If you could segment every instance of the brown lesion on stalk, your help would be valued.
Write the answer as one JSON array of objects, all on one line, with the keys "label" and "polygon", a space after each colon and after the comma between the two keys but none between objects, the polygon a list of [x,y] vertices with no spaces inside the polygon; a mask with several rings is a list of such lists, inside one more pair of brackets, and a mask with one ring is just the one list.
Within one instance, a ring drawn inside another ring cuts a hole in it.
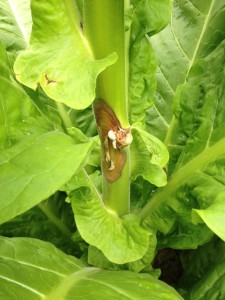
[{"label": "brown lesion on stalk", "polygon": [[113,182],[117,180],[121,176],[122,170],[125,164],[126,160],[126,154],[123,148],[129,145],[132,141],[132,137],[130,128],[122,128],[121,124],[111,107],[103,100],[97,100],[94,104],[94,110],[97,127],[101,142],[102,150],[102,167],[103,173],[108,182]]}]

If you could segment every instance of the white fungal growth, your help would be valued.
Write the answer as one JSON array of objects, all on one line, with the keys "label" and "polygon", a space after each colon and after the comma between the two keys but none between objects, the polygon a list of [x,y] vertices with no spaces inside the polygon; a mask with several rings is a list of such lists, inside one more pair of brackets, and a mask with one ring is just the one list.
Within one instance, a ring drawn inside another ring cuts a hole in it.
[{"label": "white fungal growth", "polygon": [[109,130],[108,134],[108,138],[113,141],[116,141],[116,135],[114,131],[113,130]]},{"label": "white fungal growth", "polygon": [[117,141],[115,140],[113,140],[112,143],[113,148],[116,149],[117,149]]},{"label": "white fungal growth", "polygon": [[108,169],[108,170],[112,170],[111,171],[115,169],[115,166],[113,161],[111,159],[110,164],[110,165]]}]

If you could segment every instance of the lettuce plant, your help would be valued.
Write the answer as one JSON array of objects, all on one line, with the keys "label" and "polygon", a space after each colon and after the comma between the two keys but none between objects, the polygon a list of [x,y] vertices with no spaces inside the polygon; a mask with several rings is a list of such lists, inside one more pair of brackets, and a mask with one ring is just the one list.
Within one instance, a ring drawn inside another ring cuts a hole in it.
[{"label": "lettuce plant", "polygon": [[224,169],[225,154],[224,135],[225,113],[224,80],[225,48],[225,5],[223,0],[158,1],[152,0],[48,0],[2,0],[0,11],[0,121],[0,235],[0,299],[123,299],[223,299],[225,262],[224,251],[225,232]]}]

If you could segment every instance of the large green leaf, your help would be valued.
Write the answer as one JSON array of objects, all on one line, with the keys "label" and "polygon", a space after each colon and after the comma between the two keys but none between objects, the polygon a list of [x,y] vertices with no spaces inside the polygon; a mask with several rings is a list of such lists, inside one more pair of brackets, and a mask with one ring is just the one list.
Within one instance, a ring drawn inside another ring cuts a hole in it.
[{"label": "large green leaf", "polygon": [[17,51],[25,48],[29,41],[31,30],[32,20],[31,22],[30,4],[30,0],[2,0],[0,8],[0,41],[3,42],[8,52],[9,51]]},{"label": "large green leaf", "polygon": [[85,108],[91,104],[95,97],[95,86],[97,75],[108,66],[116,61],[116,53],[112,54],[106,58],[101,60],[94,60],[90,49],[80,27],[80,22],[75,2],[71,0],[64,1],[58,0],[45,1],[31,0],[31,7],[33,24],[31,37],[29,45],[25,51],[19,54],[14,66],[14,69],[18,80],[29,87],[35,90],[39,82],[47,95],[57,101],[62,102],[75,109],[81,109]]},{"label": "large green leaf", "polygon": [[144,256],[148,249],[150,232],[149,232],[140,226],[140,219],[134,215],[128,215],[121,218],[114,212],[107,209],[102,201],[101,197],[94,185],[94,178],[86,175],[86,177],[81,173],[74,184],[75,191],[70,193],[70,197],[75,216],[76,225],[81,235],[85,241],[101,250],[106,257],[111,261],[118,264],[122,264],[140,259]]},{"label": "large green leaf", "polygon": [[122,271],[115,272],[103,270],[86,266],[74,257],[66,255],[52,245],[48,243],[33,239],[23,238],[14,238],[10,239],[4,238],[0,238],[0,298],[5,300],[48,299],[57,300],[68,299],[99,300],[118,299],[125,300],[129,299],[136,300],[148,299],[173,300],[182,299],[182,297],[171,287],[147,274],[137,274],[126,271]]},{"label": "large green leaf", "polygon": [[149,39],[152,46],[155,51],[158,63],[157,70],[157,93],[154,105],[148,112],[147,124],[150,132],[156,136],[161,138],[165,143],[173,149],[176,145],[170,141],[173,134],[174,124],[175,120],[173,116],[172,105],[177,86],[184,83],[192,67],[199,58],[208,56],[220,43],[224,39],[225,35],[224,27],[225,19],[224,0],[178,0],[174,0],[170,24],[162,31],[158,34],[153,36]]},{"label": "large green leaf", "polygon": [[34,135],[23,139],[23,140],[7,150],[2,150],[0,154],[0,186],[2,190],[0,197],[0,224],[23,212],[50,196],[64,184],[77,170],[81,165],[90,150],[92,143],[75,144],[71,138],[63,133],[53,132],[49,132],[39,136]]}]

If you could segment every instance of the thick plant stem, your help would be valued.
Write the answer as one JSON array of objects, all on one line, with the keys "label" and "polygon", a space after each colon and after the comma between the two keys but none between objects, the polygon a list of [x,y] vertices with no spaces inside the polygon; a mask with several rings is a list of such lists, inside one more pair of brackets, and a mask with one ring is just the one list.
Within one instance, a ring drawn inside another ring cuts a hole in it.
[{"label": "thick plant stem", "polygon": [[[125,36],[124,11],[129,5],[129,1],[119,0],[96,0],[94,1],[84,0],[84,32],[85,36],[89,42],[91,48],[95,59],[102,59],[113,52],[116,52],[118,56],[117,62],[102,72],[97,79],[96,99],[102,99],[112,108],[123,128],[129,127],[128,114],[127,95],[128,69],[126,65],[128,54],[128,47],[125,41],[129,40]],[[129,147],[125,148],[127,158],[126,163],[122,171],[122,175],[115,182],[109,183],[105,177],[103,180],[103,199],[106,206],[110,209],[114,211],[119,215],[123,215],[129,213],[130,202],[129,161]]]}]

